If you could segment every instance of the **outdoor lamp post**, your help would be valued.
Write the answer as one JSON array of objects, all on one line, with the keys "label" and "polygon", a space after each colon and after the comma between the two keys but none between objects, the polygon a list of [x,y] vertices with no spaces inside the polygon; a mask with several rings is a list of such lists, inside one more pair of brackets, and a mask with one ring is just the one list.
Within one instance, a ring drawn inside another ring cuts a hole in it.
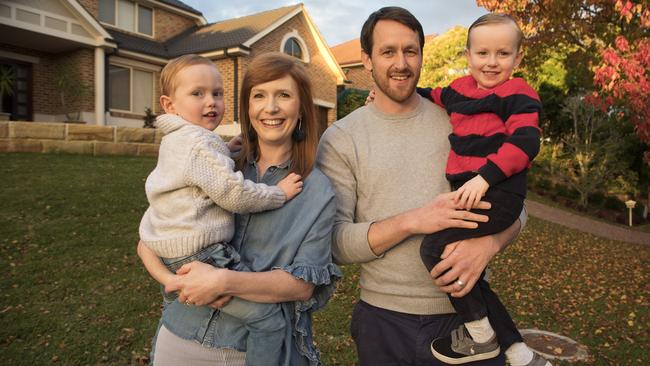
[{"label": "outdoor lamp post", "polygon": [[625,202],[625,203],[629,211],[629,225],[631,228],[632,224],[632,209],[635,207],[636,203],[636,202],[632,200],[629,200]]}]

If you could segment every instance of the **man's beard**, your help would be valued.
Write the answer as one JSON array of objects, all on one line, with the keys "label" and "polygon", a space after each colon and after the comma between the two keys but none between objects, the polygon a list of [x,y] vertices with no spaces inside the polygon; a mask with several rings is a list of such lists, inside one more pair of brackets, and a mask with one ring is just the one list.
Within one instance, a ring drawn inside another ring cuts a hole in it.
[{"label": "man's beard", "polygon": [[396,71],[388,71],[388,73],[384,79],[380,79],[376,73],[376,69],[373,69],[371,73],[376,86],[385,95],[390,99],[395,102],[399,103],[403,103],[411,97],[415,91],[416,83],[419,78],[419,74],[414,74],[411,70],[407,69],[401,73],[408,73],[408,77],[415,81],[404,89],[399,89],[391,88],[389,84],[390,82],[390,76],[392,73],[396,73]]}]

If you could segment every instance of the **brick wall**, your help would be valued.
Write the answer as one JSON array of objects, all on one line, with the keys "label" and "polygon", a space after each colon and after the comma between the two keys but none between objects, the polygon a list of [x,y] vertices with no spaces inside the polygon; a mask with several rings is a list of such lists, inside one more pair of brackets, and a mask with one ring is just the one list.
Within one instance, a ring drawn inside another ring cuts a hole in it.
[{"label": "brick wall", "polygon": [[[0,49],[11,52],[39,58],[39,62],[32,65],[33,79],[32,83],[33,113],[38,114],[62,114],[68,112],[94,112],[94,51],[90,49],[80,49],[58,54],[53,54],[22,48],[4,44],[0,44]],[[70,103],[65,107],[61,105],[59,89],[55,86],[54,71],[65,65],[69,65],[72,72],[82,83],[86,90],[86,96]]]},{"label": "brick wall", "polygon": [[[230,58],[217,60],[215,63],[222,76],[224,85],[224,96],[225,112],[222,124],[228,124],[235,120],[239,120],[239,116],[234,116],[234,99],[235,95],[234,82],[234,60]],[[238,87],[242,87],[240,83]]]},{"label": "brick wall", "polygon": [[344,72],[346,72],[347,78],[353,82],[350,84],[345,84],[345,88],[352,88],[366,90],[370,90],[374,88],[374,81],[372,77],[371,72],[367,70],[361,65],[360,66],[348,67],[344,68]]},{"label": "brick wall", "polygon": [[195,25],[195,21],[192,19],[172,13],[162,9],[155,9],[154,14],[154,35],[156,40],[161,41],[165,41]]},{"label": "brick wall", "polygon": [[98,20],[99,18],[99,0],[77,0],[94,18]]}]

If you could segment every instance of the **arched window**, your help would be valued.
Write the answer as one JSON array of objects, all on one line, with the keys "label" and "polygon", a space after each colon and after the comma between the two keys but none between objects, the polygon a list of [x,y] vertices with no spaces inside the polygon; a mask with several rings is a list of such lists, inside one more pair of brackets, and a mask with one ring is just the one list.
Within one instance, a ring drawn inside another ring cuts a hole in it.
[{"label": "arched window", "polygon": [[303,58],[303,52],[299,42],[295,37],[290,37],[285,43],[284,47],[283,52],[287,54],[302,60]]},{"label": "arched window", "polygon": [[279,51],[294,57],[306,63],[310,62],[309,50],[306,43],[303,38],[299,34],[295,29],[285,34],[281,42]]}]

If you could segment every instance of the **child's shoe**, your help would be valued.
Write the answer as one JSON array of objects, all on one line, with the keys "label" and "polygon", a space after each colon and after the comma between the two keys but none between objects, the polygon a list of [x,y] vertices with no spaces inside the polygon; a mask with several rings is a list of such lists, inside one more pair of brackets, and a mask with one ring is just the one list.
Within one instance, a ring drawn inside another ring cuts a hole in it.
[{"label": "child's shoe", "polygon": [[547,360],[537,353],[533,352],[534,354],[533,359],[525,366],[552,366],[552,364]]},{"label": "child's shoe", "polygon": [[433,341],[431,345],[431,350],[434,357],[439,360],[448,364],[461,364],[474,361],[489,359],[498,356],[500,352],[500,348],[495,335],[488,342],[482,343],[478,343],[473,340],[467,331],[464,325],[460,325],[458,329],[452,330],[451,335],[446,337],[438,338]]}]

